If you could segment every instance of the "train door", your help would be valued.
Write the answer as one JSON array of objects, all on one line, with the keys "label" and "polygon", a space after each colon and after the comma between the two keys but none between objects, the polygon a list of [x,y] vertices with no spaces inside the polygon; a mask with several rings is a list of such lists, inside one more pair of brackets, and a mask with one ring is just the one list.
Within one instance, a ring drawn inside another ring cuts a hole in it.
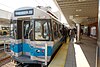
[{"label": "train door", "polygon": [[[23,55],[27,55],[27,52],[30,52],[30,41],[29,43],[30,39],[27,37],[29,37],[30,25],[30,20],[24,20],[22,23],[22,30],[23,34],[21,35],[23,35],[22,38],[23,36],[22,40],[23,50],[22,53],[23,51]],[[28,55],[30,55],[29,53]]]},{"label": "train door", "polygon": [[[30,28],[30,20],[21,20],[17,19],[19,20],[12,20],[11,25],[11,34],[10,32],[11,38],[14,40],[12,40],[10,49],[17,53],[23,52],[22,53],[23,56],[24,52],[28,52],[27,48],[28,44],[26,44],[25,40],[28,39],[28,35]],[[27,43],[28,43],[28,42],[27,41]]]},{"label": "train door", "polygon": [[24,53],[28,51],[27,47],[28,49],[28,45],[26,43],[27,38],[28,40],[28,35],[30,27],[30,20],[17,20],[17,39],[20,40],[21,40],[20,46],[19,47],[19,51],[20,49],[22,51],[22,55],[24,55]]}]

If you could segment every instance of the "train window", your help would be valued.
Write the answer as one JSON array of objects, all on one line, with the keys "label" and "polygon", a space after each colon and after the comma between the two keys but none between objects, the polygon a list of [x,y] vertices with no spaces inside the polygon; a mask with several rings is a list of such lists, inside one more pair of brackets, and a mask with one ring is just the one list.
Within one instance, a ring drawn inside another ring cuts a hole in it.
[{"label": "train window", "polygon": [[11,24],[10,31],[10,35],[13,39],[14,38],[16,37],[15,33],[16,35],[17,25],[16,21],[12,21]]},{"label": "train window", "polygon": [[58,25],[55,21],[53,25],[54,33],[54,39],[57,39],[58,37]]},{"label": "train window", "polygon": [[30,26],[30,21],[24,21],[24,38],[27,39],[28,38],[28,34],[30,29],[29,30]]},{"label": "train window", "polygon": [[11,33],[10,34],[12,38],[21,39],[24,35],[25,40],[26,38],[27,40],[29,31],[30,25],[30,21],[26,20],[28,21],[18,20],[13,20],[11,23]]},{"label": "train window", "polygon": [[92,27],[91,28],[91,34],[90,32],[91,36],[96,36],[96,27],[94,26]]},{"label": "train window", "polygon": [[49,40],[50,36],[49,38],[49,29],[48,22],[43,20],[38,20],[36,21],[35,22],[35,40]]},{"label": "train window", "polygon": [[31,20],[30,23],[29,34],[28,32],[29,36],[29,38],[32,42],[34,39],[34,20]]},{"label": "train window", "polygon": [[59,23],[58,28],[58,36],[60,39],[61,35],[61,25]]},{"label": "train window", "polygon": [[52,22],[48,23],[49,27],[49,28],[50,33],[49,31],[50,41],[54,39],[53,38],[52,27],[51,23]]}]

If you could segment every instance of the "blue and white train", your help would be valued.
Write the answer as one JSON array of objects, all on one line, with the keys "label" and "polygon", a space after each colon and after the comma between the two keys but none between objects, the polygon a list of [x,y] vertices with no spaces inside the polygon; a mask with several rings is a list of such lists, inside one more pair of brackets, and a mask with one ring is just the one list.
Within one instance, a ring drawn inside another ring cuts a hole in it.
[{"label": "blue and white train", "polygon": [[14,11],[14,12],[11,18],[11,40],[10,49],[12,54],[12,58],[16,61],[20,63],[31,64],[29,63],[44,64],[46,62],[50,62],[51,58],[55,52],[59,47],[62,43],[64,38],[61,34],[60,32],[60,28],[62,28],[63,24],[59,22],[55,16],[50,12],[45,10],[40,9],[40,8],[27,7],[23,7],[21,8],[20,8]]}]

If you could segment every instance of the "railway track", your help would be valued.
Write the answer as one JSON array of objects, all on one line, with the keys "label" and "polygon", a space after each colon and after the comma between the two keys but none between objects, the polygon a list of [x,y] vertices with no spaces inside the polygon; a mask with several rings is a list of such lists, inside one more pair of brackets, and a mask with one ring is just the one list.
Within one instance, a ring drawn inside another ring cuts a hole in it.
[{"label": "railway track", "polygon": [[[10,62],[11,61],[11,57],[9,56],[6,57],[0,60],[0,65],[1,67]],[[8,67],[7,65],[6,67]],[[10,67],[10,66],[9,65],[9,67]]]},{"label": "railway track", "polygon": [[15,63],[13,62],[8,62],[7,64],[0,66],[3,67],[15,67]]},{"label": "railway track", "polygon": [[[11,58],[12,57],[3,51],[5,50],[0,50],[0,67],[3,65],[4,65],[9,62],[10,62]],[[0,46],[1,49],[3,47],[1,46]]]}]

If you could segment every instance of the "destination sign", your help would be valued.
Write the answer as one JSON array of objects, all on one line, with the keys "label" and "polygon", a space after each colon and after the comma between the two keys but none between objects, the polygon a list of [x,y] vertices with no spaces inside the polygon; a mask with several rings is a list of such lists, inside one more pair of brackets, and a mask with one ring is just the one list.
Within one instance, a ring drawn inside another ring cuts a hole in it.
[{"label": "destination sign", "polygon": [[26,10],[18,10],[14,12],[14,15],[17,16],[24,16],[29,15],[33,15],[33,9],[28,9]]}]

